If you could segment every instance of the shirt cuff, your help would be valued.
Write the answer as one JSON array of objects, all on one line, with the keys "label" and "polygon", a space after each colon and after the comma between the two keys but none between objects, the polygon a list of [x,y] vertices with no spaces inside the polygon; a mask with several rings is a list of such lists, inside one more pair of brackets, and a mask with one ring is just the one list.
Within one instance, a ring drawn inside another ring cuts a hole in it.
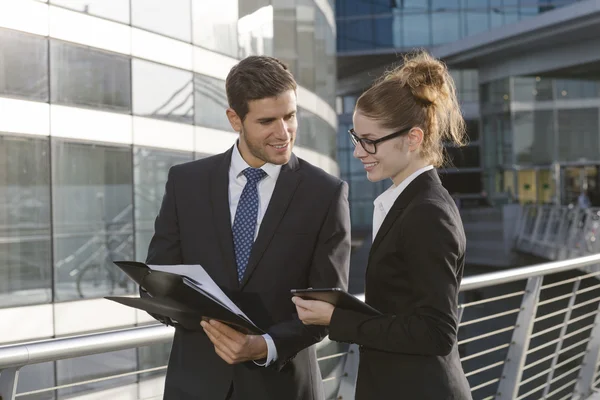
[{"label": "shirt cuff", "polygon": [[267,345],[268,351],[266,362],[262,363],[259,362],[255,360],[254,363],[257,365],[266,367],[270,365],[275,361],[276,361],[278,357],[277,350],[276,348],[273,340],[269,334],[265,334],[261,336],[265,339]]}]

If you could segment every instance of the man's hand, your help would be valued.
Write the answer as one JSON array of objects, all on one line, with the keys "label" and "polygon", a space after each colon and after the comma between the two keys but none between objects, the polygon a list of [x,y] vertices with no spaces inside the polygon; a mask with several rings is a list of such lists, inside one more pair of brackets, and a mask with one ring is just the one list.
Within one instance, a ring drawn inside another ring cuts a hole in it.
[{"label": "man's hand", "polygon": [[202,321],[201,324],[205,332],[215,347],[215,352],[226,362],[231,365],[253,360],[267,359],[268,351],[267,343],[261,335],[245,335],[226,325],[215,320],[208,321]]},{"label": "man's hand", "polygon": [[305,300],[295,295],[292,300],[296,306],[297,312],[300,320],[306,325],[320,325],[329,326],[333,312],[335,308],[332,304],[326,302],[315,300]]}]

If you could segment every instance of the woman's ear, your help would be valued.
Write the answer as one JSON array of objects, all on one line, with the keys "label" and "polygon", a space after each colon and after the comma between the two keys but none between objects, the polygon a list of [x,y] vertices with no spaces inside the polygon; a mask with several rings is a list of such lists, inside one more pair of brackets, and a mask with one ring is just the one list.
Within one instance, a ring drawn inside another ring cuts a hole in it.
[{"label": "woman's ear", "polygon": [[411,151],[417,150],[423,141],[424,135],[424,133],[422,129],[418,127],[414,127],[408,132],[407,136],[409,147]]}]

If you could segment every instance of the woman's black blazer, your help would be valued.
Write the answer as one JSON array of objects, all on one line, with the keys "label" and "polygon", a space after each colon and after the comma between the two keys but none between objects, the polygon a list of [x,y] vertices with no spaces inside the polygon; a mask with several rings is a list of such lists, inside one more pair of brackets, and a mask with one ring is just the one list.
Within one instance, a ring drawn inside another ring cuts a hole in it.
[{"label": "woman's black blazer", "polygon": [[432,400],[471,400],[470,389],[461,365],[457,348],[457,305],[459,288],[463,273],[466,241],[460,214],[453,200],[441,183],[436,170],[430,170],[416,177],[399,196],[384,220],[372,244],[366,273],[365,294],[367,303],[382,312],[382,316],[375,317],[337,308],[332,317],[329,336],[332,340],[360,344],[360,360],[356,392],[356,400],[387,399]]}]

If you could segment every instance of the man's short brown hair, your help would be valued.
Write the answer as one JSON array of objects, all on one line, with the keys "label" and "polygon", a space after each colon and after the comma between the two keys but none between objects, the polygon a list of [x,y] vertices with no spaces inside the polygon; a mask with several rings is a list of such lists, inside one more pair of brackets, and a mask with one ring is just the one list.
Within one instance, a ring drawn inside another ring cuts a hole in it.
[{"label": "man's short brown hair", "polygon": [[295,79],[285,64],[273,57],[265,56],[249,56],[241,61],[231,69],[226,79],[226,91],[229,105],[237,114],[243,122],[249,110],[249,101],[279,96],[289,90],[296,90],[297,86]]}]

